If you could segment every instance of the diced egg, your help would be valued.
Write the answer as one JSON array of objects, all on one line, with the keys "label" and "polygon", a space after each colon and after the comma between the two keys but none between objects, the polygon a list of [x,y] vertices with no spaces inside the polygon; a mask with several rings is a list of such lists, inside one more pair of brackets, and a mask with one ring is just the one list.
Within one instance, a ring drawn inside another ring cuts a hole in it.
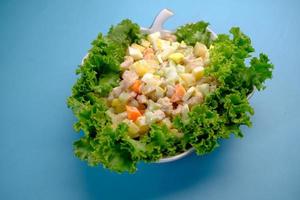
[{"label": "diced egg", "polygon": [[195,85],[196,81],[194,76],[192,74],[188,73],[184,73],[180,75],[183,80],[188,87],[194,85]]}]

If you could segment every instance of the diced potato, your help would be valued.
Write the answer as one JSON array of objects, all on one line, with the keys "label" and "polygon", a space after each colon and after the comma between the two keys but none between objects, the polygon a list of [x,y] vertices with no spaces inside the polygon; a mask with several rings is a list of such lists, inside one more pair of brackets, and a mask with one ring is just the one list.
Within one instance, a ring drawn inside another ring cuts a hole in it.
[{"label": "diced potato", "polygon": [[187,101],[193,94],[195,91],[195,87],[192,87],[188,89],[182,99],[183,101]]},{"label": "diced potato", "polygon": [[129,56],[133,57],[135,59],[133,60],[138,60],[143,58],[143,54],[141,52],[138,48],[128,47],[128,52]]},{"label": "diced potato", "polygon": [[156,89],[155,94],[158,99],[163,97],[165,92],[165,90],[164,89],[160,87],[156,87]]},{"label": "diced potato", "polygon": [[201,67],[195,67],[192,72],[196,80],[198,80],[202,78],[204,74],[204,68],[200,66]]},{"label": "diced potato", "polygon": [[125,124],[126,122],[128,126],[128,135],[133,138],[138,137],[139,135],[140,128],[133,122],[130,120],[124,120]]},{"label": "diced potato", "polygon": [[148,35],[148,39],[151,43],[154,49],[157,50],[158,46],[157,48],[157,41],[161,36],[160,32],[156,32]]},{"label": "diced potato", "polygon": [[148,96],[149,94],[150,93],[154,91],[155,91],[156,87],[155,85],[148,84],[144,84],[146,85],[143,85],[141,91],[143,92],[141,93]]},{"label": "diced potato", "polygon": [[150,125],[151,124],[155,121],[154,120],[155,116],[154,116],[153,112],[149,111],[146,111],[145,114],[146,119],[146,123]]},{"label": "diced potato", "polygon": [[170,54],[168,58],[172,60],[178,64],[182,62],[184,58],[184,55],[181,53],[173,53],[171,54]]},{"label": "diced potato", "polygon": [[151,124],[162,120],[162,119],[166,117],[165,116],[164,112],[160,110],[157,110],[153,112],[149,111],[148,111],[145,113],[146,121],[147,124]]},{"label": "diced potato", "polygon": [[157,103],[153,102],[155,101],[149,100],[148,103],[148,107],[146,108],[150,111],[153,111],[161,108],[161,105]]},{"label": "diced potato", "polygon": [[136,49],[139,49],[141,53],[143,53],[145,49],[146,48],[138,44],[134,43],[130,46]]},{"label": "diced potato", "polygon": [[164,63],[163,62],[162,55],[161,54],[157,54],[156,57],[160,64]]},{"label": "diced potato", "polygon": [[143,126],[147,125],[146,122],[145,116],[141,116],[136,120],[135,124],[136,122],[136,125],[140,127]]},{"label": "diced potato", "polygon": [[135,62],[130,68],[136,72],[138,76],[142,77],[145,74],[149,72],[149,73],[153,73],[154,71],[154,70],[150,65],[149,63],[144,60],[140,60],[140,61]]},{"label": "diced potato", "polygon": [[190,111],[189,108],[188,104],[184,104],[182,108],[182,115],[183,119],[187,119],[189,111]]},{"label": "diced potato", "polygon": [[180,73],[184,73],[185,71],[185,67],[181,65],[177,65],[176,68],[177,68],[177,72]]},{"label": "diced potato", "polygon": [[144,81],[146,83],[153,82],[154,77],[152,73],[148,73],[144,74],[144,75],[142,79],[142,81]]},{"label": "diced potato", "polygon": [[167,67],[164,69],[165,73],[166,81],[171,84],[173,84],[179,79],[177,71],[175,67],[173,66],[169,66],[171,67]]},{"label": "diced potato", "polygon": [[140,135],[141,134],[146,133],[149,129],[149,127],[146,122],[146,117],[144,116],[142,116],[138,118],[135,122],[136,124],[139,128]]},{"label": "diced potato", "polygon": [[188,73],[184,73],[180,75],[183,80],[188,87],[189,87],[196,84],[196,82],[195,78],[192,74]]},{"label": "diced potato", "polygon": [[146,83],[146,85],[157,87],[162,83],[162,81],[158,75],[154,75],[151,73],[146,73],[142,78],[141,80]]},{"label": "diced potato", "polygon": [[125,105],[131,97],[131,95],[130,94],[126,92],[122,92],[119,97],[119,102],[120,100],[121,104]]},{"label": "diced potato", "polygon": [[209,57],[209,53],[207,48],[204,44],[197,42],[195,45],[194,50],[194,54],[196,57],[200,57],[204,60],[205,60]]},{"label": "diced potato", "polygon": [[192,72],[194,68],[198,67],[202,67],[204,65],[203,61],[201,57],[197,58],[196,59],[192,57],[187,57],[189,58],[184,61],[187,63],[186,66],[186,72],[190,73]]},{"label": "diced potato", "polygon": [[187,47],[186,43],[182,40],[180,44],[180,48],[186,48]]},{"label": "diced potato", "polygon": [[170,55],[175,52],[176,48],[172,47],[168,48],[164,50],[159,54],[158,54],[161,59],[163,60],[167,60]]}]

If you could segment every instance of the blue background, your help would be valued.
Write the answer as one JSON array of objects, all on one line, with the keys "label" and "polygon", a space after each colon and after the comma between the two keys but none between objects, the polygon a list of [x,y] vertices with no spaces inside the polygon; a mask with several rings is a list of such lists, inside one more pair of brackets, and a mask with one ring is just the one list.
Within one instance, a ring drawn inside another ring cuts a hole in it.
[{"label": "blue background", "polygon": [[[197,199],[250,200],[254,199],[291,200],[300,199],[300,133],[299,129],[300,73],[299,59],[300,29],[300,3],[296,1],[196,1],[162,0],[158,1],[115,1],[77,0],[27,1],[1,0],[0,5],[0,132],[0,200],[67,199]],[[75,119],[72,113],[66,106],[66,100],[76,79],[75,70],[90,46],[90,42],[97,36],[98,32],[106,32],[111,24],[115,24],[125,18],[129,18],[143,26],[149,26],[153,18],[162,8],[169,8],[176,13],[165,26],[172,29],[184,23],[200,20],[209,21],[213,30],[218,33],[227,32],[231,26],[238,26],[252,38],[253,44],[258,52],[262,51],[268,54],[275,66],[274,79],[267,82],[268,89],[255,95],[250,101],[257,113],[252,117],[253,128],[242,127],[245,134],[244,139],[222,140],[220,148],[208,155],[200,157],[193,155],[172,163],[164,164],[140,164],[138,172],[132,175],[126,174],[118,175],[100,167],[92,168],[75,158],[72,151],[72,142],[80,137],[71,129]]]}]

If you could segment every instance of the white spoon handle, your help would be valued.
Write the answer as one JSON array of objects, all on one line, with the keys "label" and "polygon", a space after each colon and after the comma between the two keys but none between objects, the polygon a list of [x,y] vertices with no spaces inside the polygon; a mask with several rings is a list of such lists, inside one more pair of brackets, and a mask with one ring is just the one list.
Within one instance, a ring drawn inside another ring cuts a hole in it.
[{"label": "white spoon handle", "polygon": [[155,18],[150,28],[141,28],[142,31],[146,33],[151,33],[159,31],[164,32],[170,32],[168,31],[163,30],[163,25],[167,19],[174,15],[174,13],[167,9],[163,9]]}]

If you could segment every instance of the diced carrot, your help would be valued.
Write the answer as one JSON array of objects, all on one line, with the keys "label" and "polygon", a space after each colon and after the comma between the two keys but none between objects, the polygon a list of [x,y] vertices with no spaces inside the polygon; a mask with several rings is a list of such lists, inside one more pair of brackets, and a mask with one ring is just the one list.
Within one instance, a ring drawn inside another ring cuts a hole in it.
[{"label": "diced carrot", "polygon": [[141,87],[142,81],[140,80],[136,80],[132,86],[131,85],[131,90],[139,94],[141,91]]},{"label": "diced carrot", "polygon": [[185,88],[181,85],[179,84],[178,83],[175,87],[175,91],[171,98],[171,102],[175,102],[180,101],[185,94],[186,92]]},{"label": "diced carrot", "polygon": [[135,107],[131,106],[126,106],[127,114],[128,119],[135,121],[136,121],[138,117],[142,116],[142,115],[139,110]]}]

